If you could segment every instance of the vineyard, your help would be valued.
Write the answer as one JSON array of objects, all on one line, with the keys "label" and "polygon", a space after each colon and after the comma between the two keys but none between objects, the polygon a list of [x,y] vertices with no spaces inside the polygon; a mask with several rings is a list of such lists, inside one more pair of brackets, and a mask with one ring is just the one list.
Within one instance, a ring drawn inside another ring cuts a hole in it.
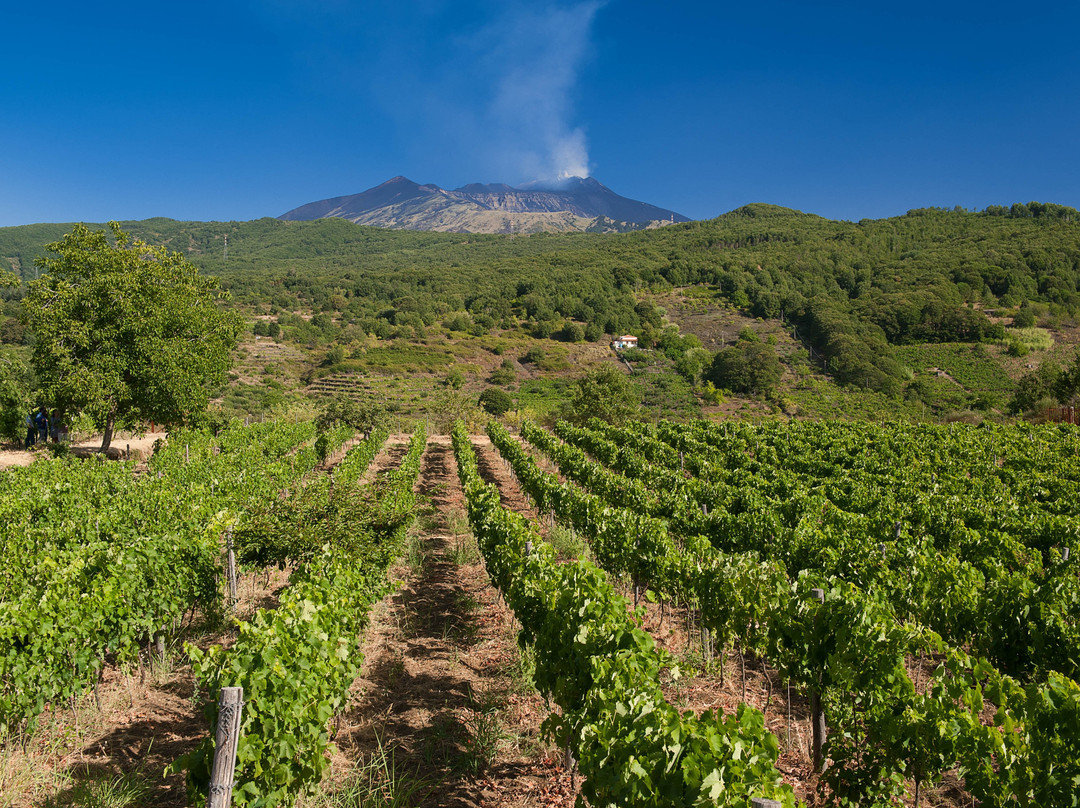
[{"label": "vineyard", "polygon": [[[524,440],[552,462],[560,474],[542,470],[534,456],[497,423],[488,432],[539,509],[584,535],[601,569],[633,582],[633,590],[682,605],[697,617],[706,657],[714,645],[762,660],[809,696],[812,725],[811,758],[823,788],[843,804],[889,804],[955,773],[969,797],[985,805],[1077,805],[1080,782],[1080,689],[1075,682],[1080,644],[1080,582],[1077,564],[1080,445],[1073,430],[1014,427],[971,429],[824,424],[757,427],[741,424],[614,428],[594,421],[587,430],[559,424],[556,435],[525,423]],[[744,780],[722,804],[745,804],[745,793],[766,788],[756,771]],[[583,717],[572,728],[585,748],[596,738]],[[698,785],[682,760],[683,793],[698,798]],[[733,726],[741,749],[755,749],[756,734]],[[651,782],[675,763],[659,758],[654,771],[634,771]],[[608,706],[623,716],[634,709],[615,700]],[[716,768],[729,787],[741,780]]]},{"label": "vineyard", "polygon": [[[824,423],[611,425],[595,420],[584,427],[524,423],[516,436],[494,420],[483,437],[457,427],[451,437],[356,435],[345,427],[318,434],[313,423],[233,424],[220,432],[176,431],[146,464],[45,460],[0,475],[0,538],[7,563],[0,572],[0,805],[87,804],[73,785],[56,797],[16,788],[11,761],[85,758],[94,742],[49,758],[57,734],[82,738],[79,715],[104,714],[109,682],[126,681],[133,707],[146,672],[171,654],[193,715],[140,800],[126,804],[202,805],[211,789],[219,692],[243,687],[231,800],[238,805],[503,805],[750,806],[752,798],[784,805],[1080,806],[1080,437],[1071,426],[914,426]],[[368,802],[335,801],[346,783],[366,782]]]}]

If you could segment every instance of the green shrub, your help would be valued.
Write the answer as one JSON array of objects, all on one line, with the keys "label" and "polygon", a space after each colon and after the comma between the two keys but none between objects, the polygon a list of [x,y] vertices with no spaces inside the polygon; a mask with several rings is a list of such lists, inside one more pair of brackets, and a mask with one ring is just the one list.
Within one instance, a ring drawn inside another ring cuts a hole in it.
[{"label": "green shrub", "polygon": [[485,390],[480,394],[478,403],[485,411],[494,416],[501,416],[513,407],[513,401],[509,394],[498,388],[491,387]]}]

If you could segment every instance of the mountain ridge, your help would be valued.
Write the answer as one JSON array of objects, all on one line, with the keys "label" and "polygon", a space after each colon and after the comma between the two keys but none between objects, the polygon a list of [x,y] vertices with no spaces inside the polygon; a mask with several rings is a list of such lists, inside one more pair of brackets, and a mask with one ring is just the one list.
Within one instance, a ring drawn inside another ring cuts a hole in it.
[{"label": "mountain ridge", "polygon": [[617,232],[650,228],[690,220],[676,212],[618,195],[594,178],[571,178],[551,183],[537,182],[515,187],[502,183],[471,183],[449,191],[433,184],[420,184],[400,175],[360,193],[335,197],[304,204],[277,217],[286,222],[338,217],[360,224],[387,228],[448,232],[503,233],[570,232],[576,231]]}]

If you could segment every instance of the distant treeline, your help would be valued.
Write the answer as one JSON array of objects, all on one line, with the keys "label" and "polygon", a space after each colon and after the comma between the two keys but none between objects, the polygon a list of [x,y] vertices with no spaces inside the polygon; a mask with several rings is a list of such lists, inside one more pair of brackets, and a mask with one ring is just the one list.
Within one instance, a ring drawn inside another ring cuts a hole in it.
[{"label": "distant treeline", "polygon": [[[884,220],[834,221],[771,205],[752,204],[713,219],[624,234],[554,234],[501,236],[382,230],[357,226],[338,218],[289,223],[267,218],[250,222],[196,223],[159,219],[123,223],[132,235],[182,251],[205,271],[220,276],[236,302],[273,313],[307,309],[326,315],[310,322],[284,316],[280,324],[302,338],[328,340],[350,335],[407,336],[441,322],[476,333],[522,322],[544,337],[577,324],[569,333],[589,339],[622,333],[648,334],[658,329],[656,312],[639,302],[638,292],[702,284],[711,287],[719,299],[761,318],[784,318],[828,363],[828,370],[840,381],[895,393],[904,375],[889,346],[925,342],[975,342],[1003,335],[985,312],[1009,313],[1025,303],[1042,303],[1051,315],[1075,317],[1080,311],[1080,218],[1073,207],[1033,202],[975,212],[931,208]],[[35,225],[0,229],[0,258],[25,278],[34,278],[33,260],[44,244],[68,231],[68,225]],[[7,292],[6,314],[14,311],[19,292]]]}]

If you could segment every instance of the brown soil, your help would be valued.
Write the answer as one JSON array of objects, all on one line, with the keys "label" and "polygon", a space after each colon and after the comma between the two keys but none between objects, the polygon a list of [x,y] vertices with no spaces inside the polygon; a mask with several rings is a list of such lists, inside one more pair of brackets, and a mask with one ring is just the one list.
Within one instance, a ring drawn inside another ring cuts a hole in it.
[{"label": "brown soil", "polygon": [[401,587],[376,608],[362,647],[365,657],[363,676],[355,683],[353,704],[341,718],[336,741],[340,751],[334,761],[334,776],[342,780],[354,764],[369,761],[381,750],[392,749],[397,770],[422,783],[422,806],[568,806],[574,804],[568,775],[561,767],[561,758],[540,736],[539,725],[549,713],[542,698],[516,673],[520,663],[513,618],[490,583],[464,520],[464,504],[448,437],[432,437],[423,460],[417,491],[431,503],[421,514],[416,547],[410,561],[394,568]]}]

